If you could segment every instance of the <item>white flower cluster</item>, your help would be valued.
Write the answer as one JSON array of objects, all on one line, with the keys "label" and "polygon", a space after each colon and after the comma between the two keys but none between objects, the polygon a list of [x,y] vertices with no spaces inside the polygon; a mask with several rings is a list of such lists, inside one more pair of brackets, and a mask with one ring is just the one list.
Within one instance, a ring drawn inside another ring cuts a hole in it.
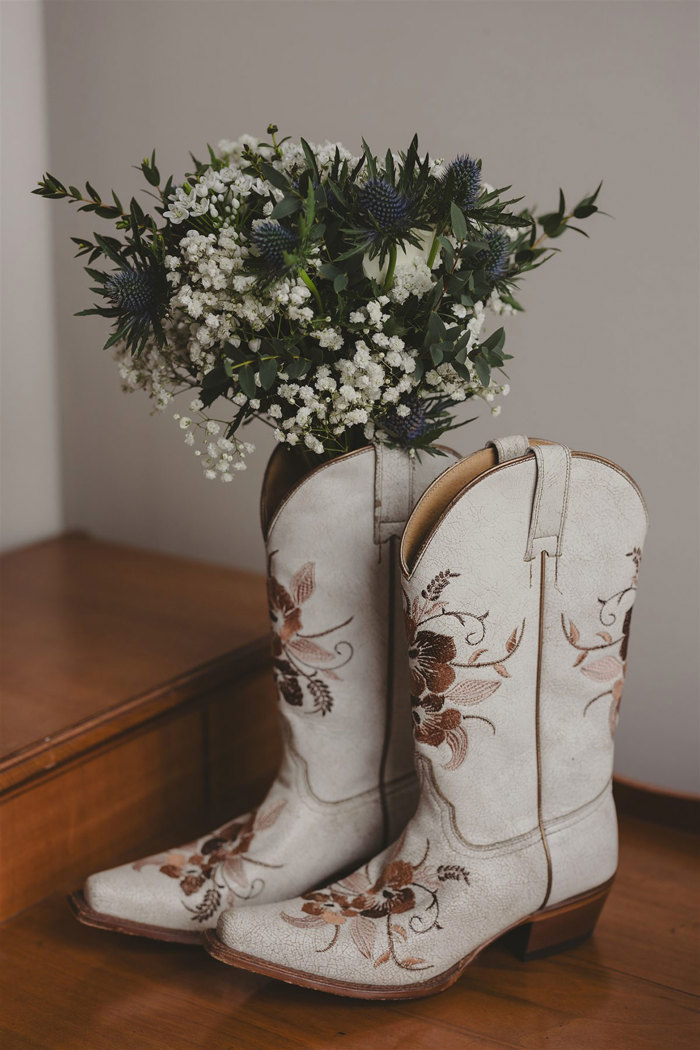
[{"label": "white flower cluster", "polygon": [[[222,433],[223,427],[221,422],[211,419],[202,418],[199,422],[194,422],[191,417],[175,413],[174,418],[185,432],[185,445],[196,446],[195,432],[199,432],[199,436],[202,447],[194,449],[194,455],[201,460],[207,480],[220,480],[225,483],[233,481],[234,473],[246,469],[245,457],[254,452],[255,447],[252,443],[241,441],[235,437],[227,438]],[[190,404],[190,411],[200,413],[203,407],[201,399],[194,399]]]},{"label": "white flower cluster", "polygon": [[[139,357],[133,359],[123,348],[116,350],[124,389],[144,389],[161,411],[183,390],[201,390],[212,370],[221,367],[223,347],[232,347],[237,354],[229,376],[243,363],[257,367],[263,338],[274,338],[285,325],[299,345],[313,343],[323,351],[323,360],[296,380],[282,370],[275,375],[274,390],[265,389],[259,371],[254,371],[255,396],[248,396],[235,382],[227,392],[229,420],[214,419],[199,396],[189,402],[189,414],[175,413],[174,417],[209,478],[230,482],[254,447],[232,435],[228,427],[237,412],[262,415],[274,426],[276,439],[291,446],[302,444],[316,454],[342,447],[342,435],[348,428],[361,426],[367,439],[382,438],[382,423],[388,413],[400,418],[412,413],[405,401],[416,395],[459,402],[475,395],[489,402],[509,389],[495,382],[484,388],[467,360],[468,380],[445,362],[416,378],[417,351],[396,334],[392,314],[412,297],[421,299],[434,291],[440,254],[428,266],[435,231],[420,232],[420,247],[411,245],[397,252],[393,281],[385,294],[363,301],[342,320],[323,314],[306,278],[288,271],[261,282],[250,264],[258,254],[252,235],[284,193],[250,169],[249,146],[269,164],[291,176],[306,163],[302,146],[287,139],[277,149],[262,146],[250,135],[234,141],[221,140],[218,150],[223,167],[210,167],[171,193],[165,218],[184,231],[175,253],[165,256],[165,267],[171,291],[169,316],[164,325],[167,346],[160,348],[152,337]],[[478,343],[488,310],[499,316],[513,311],[494,291],[486,302],[467,307],[446,295],[443,305],[453,313],[455,329],[469,334],[468,350]],[[328,142],[312,148],[321,177],[332,167],[337,152],[353,168],[359,160],[342,146]],[[381,266],[366,255],[362,264],[365,275],[381,285],[387,274],[388,260]],[[317,246],[306,256],[306,271],[316,278],[323,261]]]}]

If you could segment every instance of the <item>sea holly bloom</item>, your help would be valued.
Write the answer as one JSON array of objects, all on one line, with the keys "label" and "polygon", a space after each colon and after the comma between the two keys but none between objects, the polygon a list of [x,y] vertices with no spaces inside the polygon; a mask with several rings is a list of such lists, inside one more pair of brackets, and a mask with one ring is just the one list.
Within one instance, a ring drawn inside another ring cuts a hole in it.
[{"label": "sea holly bloom", "polygon": [[371,240],[382,234],[400,234],[410,228],[411,216],[411,202],[407,196],[399,191],[385,179],[375,177],[370,179],[361,186],[358,195],[359,219]]},{"label": "sea holly bloom", "polygon": [[444,196],[449,200],[454,200],[463,210],[467,210],[473,206],[481,190],[481,163],[467,155],[460,155],[446,167],[441,177]]}]

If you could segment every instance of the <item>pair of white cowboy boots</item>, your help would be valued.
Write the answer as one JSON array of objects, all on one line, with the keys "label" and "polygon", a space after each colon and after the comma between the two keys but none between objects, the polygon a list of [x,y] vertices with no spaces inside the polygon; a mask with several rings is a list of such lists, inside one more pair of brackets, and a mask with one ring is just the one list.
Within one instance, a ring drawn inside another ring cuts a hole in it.
[{"label": "pair of white cowboy boots", "polygon": [[73,905],[86,924],[169,940],[205,941],[209,953],[231,965],[344,996],[410,999],[448,987],[484,946],[511,931],[525,957],[557,950],[591,933],[617,868],[617,827],[611,788],[613,741],[626,665],[630,618],[646,526],[645,504],[632,478],[609,461],[552,443],[512,436],[462,460],[431,457],[418,463],[405,453],[370,446],[302,474],[297,457],[281,448],[272,455],[263,488],[262,519],[268,555],[274,662],[285,747],[279,776],[259,809],[183,847],[90,877]]}]

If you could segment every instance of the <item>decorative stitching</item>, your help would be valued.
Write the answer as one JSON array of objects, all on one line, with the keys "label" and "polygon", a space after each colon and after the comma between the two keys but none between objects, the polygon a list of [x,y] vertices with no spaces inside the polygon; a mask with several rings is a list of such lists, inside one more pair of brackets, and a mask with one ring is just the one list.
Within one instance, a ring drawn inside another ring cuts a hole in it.
[{"label": "decorative stitching", "polygon": [[[613,627],[617,624],[622,604],[628,596],[632,597],[625,609],[620,636],[615,638],[606,630],[597,632],[597,637],[601,638],[603,642],[590,645],[580,645],[580,631],[571,619],[567,622],[565,615],[561,614],[562,630],[568,642],[579,653],[572,667],[580,667],[582,673],[591,680],[603,683],[612,681],[612,685],[587,701],[583,711],[583,718],[587,715],[589,709],[595,702],[608,696],[612,698],[608,717],[610,732],[613,737],[617,727],[627,665],[627,656],[634,598],[637,589],[639,569],[641,564],[641,549],[636,547],[625,556],[633,558],[634,570],[630,585],[606,599],[599,598],[599,624],[605,628]],[[608,650],[619,645],[618,656],[608,653],[592,663],[585,664],[591,652]]]},{"label": "decorative stitching", "polygon": [[553,878],[552,861],[543,821],[542,788],[541,722],[541,691],[544,630],[545,588],[546,578],[546,552],[542,551],[540,557],[540,590],[536,687],[535,725],[536,741],[537,785],[537,813],[538,825],[547,863],[547,881],[545,893],[541,908],[545,907],[551,892]]},{"label": "decorative stitching", "polygon": [[[319,714],[323,717],[332,710],[334,700],[328,681],[341,681],[337,671],[349,663],[355,653],[352,644],[347,641],[336,642],[332,652],[317,643],[317,639],[331,634],[352,622],[352,616],[336,626],[311,634],[302,634],[301,608],[312,596],[315,590],[315,563],[307,562],[293,575],[288,590],[272,574],[272,560],[277,551],[272,551],[268,558],[268,577],[267,586],[272,635],[273,670],[279,695],[288,704],[307,714]],[[310,696],[313,705],[310,709],[305,707],[305,693]]]},{"label": "decorative stitching", "polygon": [[[442,883],[453,882],[469,887],[469,871],[457,864],[432,866],[429,862],[430,840],[426,839],[423,855],[416,863],[400,858],[405,838],[405,833],[390,850],[376,879],[370,875],[369,865],[321,890],[302,895],[301,916],[280,912],[282,920],[297,928],[332,929],[331,940],[316,951],[322,953],[333,949],[343,928],[347,929],[359,953],[377,968],[391,961],[402,970],[419,971],[431,968],[432,964],[425,958],[404,953],[412,936],[442,930],[439,920],[440,910],[439,890]],[[377,937],[385,933],[385,940],[377,948]]]},{"label": "decorative stitching", "polygon": [[446,743],[452,755],[442,768],[453,771],[462,764],[467,755],[468,737],[464,723],[469,720],[477,720],[488,725],[495,735],[496,729],[491,720],[478,715],[463,714],[458,707],[480,704],[500,688],[501,681],[492,679],[476,679],[463,676],[462,681],[456,682],[455,668],[470,670],[492,668],[500,678],[509,678],[510,674],[504,665],[515,653],[521,644],[525,628],[525,620],[513,630],[505,644],[505,654],[493,660],[479,660],[488,648],[477,648],[467,663],[456,662],[457,648],[452,634],[435,631],[425,625],[450,618],[455,619],[464,628],[469,620],[479,625],[466,633],[465,641],[471,646],[479,646],[485,637],[488,612],[477,614],[462,610],[451,610],[442,599],[443,592],[459,574],[446,569],[434,576],[413,602],[404,591],[404,609],[408,642],[414,734],[417,743],[436,748]]}]

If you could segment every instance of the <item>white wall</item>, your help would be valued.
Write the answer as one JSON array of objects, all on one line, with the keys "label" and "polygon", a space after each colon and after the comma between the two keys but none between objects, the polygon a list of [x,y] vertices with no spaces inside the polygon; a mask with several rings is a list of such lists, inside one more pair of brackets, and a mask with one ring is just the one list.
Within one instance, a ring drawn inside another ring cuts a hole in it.
[{"label": "white wall", "polygon": [[0,347],[0,542],[5,549],[59,532],[63,521],[60,469],[53,270],[50,215],[29,192],[49,162],[46,96],[46,71],[42,3],[28,2],[4,2],[0,9],[2,33],[2,174],[1,178],[2,278],[2,333]]},{"label": "white wall", "polygon": [[[460,448],[468,452],[496,432],[527,432],[598,452],[619,462],[638,479],[649,500],[651,523],[633,633],[617,767],[623,775],[681,790],[698,789],[697,676],[697,238],[698,8],[694,3],[615,2],[353,3],[66,2],[49,0],[46,11],[51,170],[66,182],[84,179],[127,195],[142,183],[131,167],[156,145],[162,170],[184,171],[188,150],[247,130],[262,133],[272,119],[288,134],[341,140],[356,149],[362,134],[378,149],[403,146],[418,129],[423,147],[448,157],[466,150],[483,156],[486,179],[499,186],[509,182],[539,205],[553,204],[559,184],[580,196],[605,176],[602,206],[616,217],[590,222],[591,241],[568,234],[562,256],[528,279],[522,291],[528,314],[509,323],[512,392],[497,423],[486,416],[460,433]],[[264,566],[257,524],[257,496],[270,439],[259,428],[260,451],[253,468],[229,487],[206,482],[170,418],[151,418],[139,394],[124,398],[109,359],[99,350],[105,336],[101,322],[71,316],[86,303],[86,278],[71,257],[70,233],[94,228],[94,222],[34,198],[35,215],[53,212],[64,461],[63,490],[68,522],[120,540],[243,566]],[[45,241],[26,249],[33,268],[45,265]],[[27,186],[44,165],[25,175]]]}]

